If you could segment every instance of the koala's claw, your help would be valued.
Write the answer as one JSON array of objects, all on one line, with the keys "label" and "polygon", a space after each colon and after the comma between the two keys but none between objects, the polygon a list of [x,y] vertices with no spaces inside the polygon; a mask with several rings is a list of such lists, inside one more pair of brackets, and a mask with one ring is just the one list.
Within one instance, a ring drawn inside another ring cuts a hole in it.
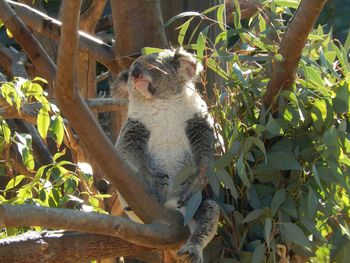
[{"label": "koala's claw", "polygon": [[203,263],[203,257],[202,248],[199,246],[201,245],[185,244],[177,253],[177,254],[180,258],[179,257],[179,262],[184,263]]}]

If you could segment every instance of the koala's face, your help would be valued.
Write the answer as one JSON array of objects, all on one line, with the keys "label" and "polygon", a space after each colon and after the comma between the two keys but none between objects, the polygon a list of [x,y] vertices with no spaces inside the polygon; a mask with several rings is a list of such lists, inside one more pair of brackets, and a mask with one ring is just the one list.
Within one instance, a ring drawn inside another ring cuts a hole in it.
[{"label": "koala's face", "polygon": [[130,96],[133,96],[145,99],[170,99],[175,95],[180,94],[187,86],[189,82],[193,82],[195,80],[202,68],[200,64],[196,60],[193,55],[182,50],[166,50],[161,52],[143,56],[140,57],[131,65],[128,76],[128,84]]}]

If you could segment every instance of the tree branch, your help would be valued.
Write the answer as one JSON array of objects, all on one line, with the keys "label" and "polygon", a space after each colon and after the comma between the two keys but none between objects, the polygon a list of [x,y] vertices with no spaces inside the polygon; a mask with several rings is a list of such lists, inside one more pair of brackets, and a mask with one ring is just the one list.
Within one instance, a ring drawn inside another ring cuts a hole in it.
[{"label": "tree branch", "polygon": [[294,80],[295,75],[302,52],[307,40],[308,35],[311,31],[315,23],[327,0],[302,0],[296,12],[289,23],[281,42],[278,54],[282,55],[283,59],[282,61],[276,61],[273,65],[272,75],[267,87],[266,93],[263,99],[264,106],[267,108],[275,106],[275,98],[280,92],[282,90],[289,89]]},{"label": "tree branch", "polygon": [[69,1],[65,0],[62,6],[62,32],[60,46],[58,56],[58,68],[56,82],[56,93],[58,105],[87,148],[90,153],[96,161],[103,169],[107,176],[118,189],[130,206],[140,217],[144,222],[149,223],[155,220],[162,220],[175,226],[182,222],[182,217],[177,211],[169,211],[163,208],[145,189],[128,166],[122,159],[109,140],[99,126],[96,120],[74,87],[74,70],[78,36],[77,31],[77,17],[79,13],[77,9],[77,2]]},{"label": "tree branch", "polygon": [[[42,34],[55,40],[59,40],[61,32],[61,22],[39,11],[24,4],[21,4],[17,2],[6,0],[14,9],[20,18],[31,28],[38,33]],[[114,60],[114,55],[112,47],[108,45],[102,41],[79,30],[79,50],[87,52],[95,59],[102,64],[106,66],[109,70],[115,74],[119,73],[118,72]]]},{"label": "tree branch", "polygon": [[147,247],[160,249],[178,247],[187,235],[179,235],[180,228],[177,229],[173,226],[159,223],[145,224],[140,224],[125,218],[91,212],[84,212],[72,209],[39,207],[32,205],[0,205],[0,225],[8,227],[33,226],[41,226],[47,228],[60,229],[106,235],[121,238],[131,243]]},{"label": "tree branch", "polygon": [[65,263],[88,262],[93,260],[111,257],[129,256],[151,251],[151,249],[130,243],[118,238],[103,235],[60,231],[41,232],[41,233],[31,231],[24,234],[3,239],[0,240],[0,248],[1,262],[6,262],[37,263],[39,258],[44,262],[62,262],[63,258]]},{"label": "tree branch", "polygon": [[18,17],[11,7],[7,4],[5,0],[0,0],[0,18],[8,29],[10,30],[17,42],[24,50],[37,69],[48,82],[52,84],[52,81],[55,77],[55,73],[56,69],[54,64],[46,52],[40,44],[22,21]]}]

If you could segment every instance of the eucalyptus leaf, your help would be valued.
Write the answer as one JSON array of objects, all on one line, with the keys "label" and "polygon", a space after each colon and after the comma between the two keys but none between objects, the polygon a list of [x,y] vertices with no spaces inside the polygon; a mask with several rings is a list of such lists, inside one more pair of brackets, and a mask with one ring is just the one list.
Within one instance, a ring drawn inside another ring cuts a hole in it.
[{"label": "eucalyptus leaf", "polygon": [[193,217],[200,205],[202,201],[202,193],[199,191],[198,191],[191,197],[186,208],[185,214],[184,217],[184,224],[185,226],[188,225],[188,224]]}]

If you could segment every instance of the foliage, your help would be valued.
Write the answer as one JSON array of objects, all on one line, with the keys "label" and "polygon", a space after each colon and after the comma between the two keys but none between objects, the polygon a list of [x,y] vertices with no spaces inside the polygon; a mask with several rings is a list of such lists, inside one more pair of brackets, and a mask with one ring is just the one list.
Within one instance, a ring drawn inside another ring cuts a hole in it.
[{"label": "foliage", "polygon": [[[271,66],[275,61],[283,59],[277,52],[279,43],[288,22],[299,2],[283,0],[279,1],[263,1],[262,11],[247,21],[241,21],[239,11],[235,13],[234,25],[225,25],[222,4],[200,13],[192,12],[183,13],[171,19],[169,23],[184,17],[190,18],[179,27],[179,44],[194,50],[205,66],[213,72],[217,84],[211,110],[215,123],[218,157],[208,178],[215,197],[221,206],[224,217],[219,233],[221,238],[213,242],[206,251],[207,259],[217,259],[213,262],[278,262],[289,257],[308,258],[313,262],[346,262],[350,245],[349,218],[350,204],[349,200],[350,188],[349,174],[350,160],[349,156],[350,150],[349,118],[350,92],[349,35],[344,45],[333,39],[331,33],[324,33],[323,27],[319,26],[310,34],[299,64],[296,81],[291,90],[280,92],[278,100],[278,113],[274,113],[262,107],[262,99],[265,93]],[[204,76],[204,84],[209,76]]]},{"label": "foliage", "polygon": [[[31,134],[16,131],[13,121],[7,120],[0,116],[0,180],[1,184],[0,193],[0,204],[32,204],[50,207],[71,207],[88,211],[95,211],[104,212],[99,206],[101,199],[107,196],[93,193],[92,188],[93,180],[91,167],[86,164],[75,164],[67,160],[66,150],[63,146],[64,137],[69,138],[64,122],[56,105],[48,101],[42,86],[46,82],[38,77],[30,81],[21,78],[17,78],[11,82],[1,83],[0,94],[7,105],[1,105],[5,108],[12,107],[20,115],[26,112],[27,106],[39,104],[38,116],[36,125],[43,142],[55,152],[52,163],[42,166],[35,156]],[[19,229],[7,228],[0,235],[1,237],[20,234],[28,228]],[[18,153],[21,158],[20,162],[24,169],[19,169],[15,161],[16,157],[14,153]],[[18,172],[23,170],[28,171],[24,174]]]}]

